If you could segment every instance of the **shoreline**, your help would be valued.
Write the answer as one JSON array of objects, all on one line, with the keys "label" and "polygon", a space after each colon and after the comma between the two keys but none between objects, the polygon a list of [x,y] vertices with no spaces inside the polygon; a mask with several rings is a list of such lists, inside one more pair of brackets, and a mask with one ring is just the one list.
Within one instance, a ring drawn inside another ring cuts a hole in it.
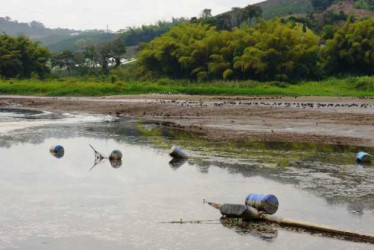
[{"label": "shoreline", "polygon": [[35,109],[56,112],[72,112],[98,114],[106,114],[124,118],[133,118],[160,123],[161,125],[182,130],[200,133],[203,138],[222,141],[243,140],[293,142],[306,142],[322,144],[374,147],[374,98],[346,97],[291,97],[269,96],[200,96],[178,95],[156,95],[115,96],[97,97],[47,97],[25,96],[0,96],[0,108],[14,107]]}]

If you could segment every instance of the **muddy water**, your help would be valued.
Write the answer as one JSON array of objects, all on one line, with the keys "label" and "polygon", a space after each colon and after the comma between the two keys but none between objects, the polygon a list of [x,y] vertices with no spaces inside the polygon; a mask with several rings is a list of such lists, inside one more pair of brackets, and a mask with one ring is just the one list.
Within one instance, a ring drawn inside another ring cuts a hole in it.
[{"label": "muddy water", "polygon": [[[58,119],[36,118],[36,122],[52,122],[10,131],[0,134],[0,200],[0,249],[235,249],[361,249],[374,249],[373,245],[353,242],[261,223],[253,224],[232,224],[220,219],[219,212],[202,203],[203,199],[220,202],[242,203],[249,192],[274,193],[280,201],[280,207],[277,213],[279,217],[293,218],[359,232],[374,234],[374,168],[370,166],[357,166],[354,162],[354,154],[359,148],[347,146],[334,147],[309,144],[265,143],[257,142],[222,143],[205,141],[199,135],[168,130],[159,125],[134,121],[97,122],[101,119],[88,121],[66,113],[63,119],[59,114]],[[94,154],[88,143],[107,156],[114,149],[120,149],[124,155],[122,166],[113,168],[108,161],[94,166]],[[170,163],[167,149],[174,144],[181,145],[192,157],[185,163]],[[27,123],[23,112],[7,110],[7,118],[2,120],[2,127],[8,122]],[[65,156],[59,160],[48,153],[49,147],[55,144],[65,145]],[[175,224],[161,223],[179,220],[202,220],[200,224]],[[66,122],[66,116],[75,118],[74,123]],[[373,148],[361,148],[373,153]]]}]

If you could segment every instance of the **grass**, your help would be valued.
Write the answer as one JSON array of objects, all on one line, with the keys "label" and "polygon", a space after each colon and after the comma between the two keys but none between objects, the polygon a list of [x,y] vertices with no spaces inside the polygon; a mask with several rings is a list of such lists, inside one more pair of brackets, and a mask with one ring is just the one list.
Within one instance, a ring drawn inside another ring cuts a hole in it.
[{"label": "grass", "polygon": [[297,84],[291,84],[280,82],[235,81],[194,82],[183,80],[178,80],[162,79],[155,81],[142,82],[136,81],[125,82],[121,80],[111,84],[110,80],[100,80],[95,79],[87,80],[77,78],[66,78],[46,80],[0,80],[0,94],[5,95],[26,95],[49,96],[94,96],[117,95],[144,94],[158,93],[161,94],[180,94],[203,95],[279,95],[302,96],[374,96],[374,76],[370,77],[360,77],[332,78],[320,81],[304,81]]}]

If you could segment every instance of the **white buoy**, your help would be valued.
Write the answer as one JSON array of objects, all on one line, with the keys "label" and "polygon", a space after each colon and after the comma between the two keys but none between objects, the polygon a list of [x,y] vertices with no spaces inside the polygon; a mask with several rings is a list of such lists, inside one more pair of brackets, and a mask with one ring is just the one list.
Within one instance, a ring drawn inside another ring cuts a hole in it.
[{"label": "white buoy", "polygon": [[170,151],[169,155],[174,158],[177,159],[186,159],[188,158],[187,154],[184,153],[178,146],[174,145],[170,150]]}]

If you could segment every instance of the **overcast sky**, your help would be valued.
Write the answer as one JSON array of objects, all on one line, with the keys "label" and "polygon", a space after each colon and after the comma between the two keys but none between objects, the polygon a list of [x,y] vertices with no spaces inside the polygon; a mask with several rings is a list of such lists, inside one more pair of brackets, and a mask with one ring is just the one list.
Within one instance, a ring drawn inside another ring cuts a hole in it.
[{"label": "overcast sky", "polygon": [[213,15],[224,12],[234,7],[243,7],[260,1],[262,0],[159,0],[0,0],[0,17],[8,16],[15,20],[25,22],[29,22],[33,20],[44,23],[48,27],[55,28],[59,27],[77,29],[106,29],[107,24],[112,31],[131,26],[135,26],[154,23],[158,20],[171,20],[171,17],[187,17],[198,16],[203,8],[211,8]]}]

